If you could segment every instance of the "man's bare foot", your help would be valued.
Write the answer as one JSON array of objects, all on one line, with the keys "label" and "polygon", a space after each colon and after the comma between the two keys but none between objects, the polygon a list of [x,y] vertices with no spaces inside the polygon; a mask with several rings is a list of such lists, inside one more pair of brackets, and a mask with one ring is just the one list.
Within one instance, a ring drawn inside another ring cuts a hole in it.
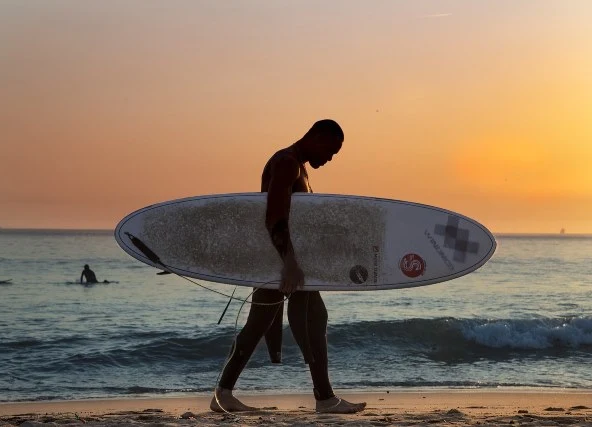
[{"label": "man's bare foot", "polygon": [[259,409],[257,408],[248,406],[244,404],[232,395],[232,390],[225,389],[217,387],[215,391],[215,394],[212,399],[210,405],[210,409],[215,412],[236,412],[253,411]]},{"label": "man's bare foot", "polygon": [[358,403],[351,403],[344,400],[335,396],[328,399],[316,401],[316,411],[320,413],[345,414],[357,413],[365,409],[366,405],[366,402]]}]

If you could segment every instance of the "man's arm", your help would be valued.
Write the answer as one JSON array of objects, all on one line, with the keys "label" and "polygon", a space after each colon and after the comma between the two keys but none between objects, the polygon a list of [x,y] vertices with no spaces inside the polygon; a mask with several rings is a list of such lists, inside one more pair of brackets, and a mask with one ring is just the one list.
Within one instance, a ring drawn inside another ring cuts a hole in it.
[{"label": "man's arm", "polygon": [[304,278],[296,260],[288,226],[293,183],[300,177],[300,167],[297,161],[289,156],[277,158],[271,166],[271,177],[268,189],[266,216],[266,225],[273,244],[283,261],[284,265],[280,290],[285,293],[290,293],[303,286]]},{"label": "man's arm", "polygon": [[80,281],[81,285],[83,283],[84,271],[81,273]]}]

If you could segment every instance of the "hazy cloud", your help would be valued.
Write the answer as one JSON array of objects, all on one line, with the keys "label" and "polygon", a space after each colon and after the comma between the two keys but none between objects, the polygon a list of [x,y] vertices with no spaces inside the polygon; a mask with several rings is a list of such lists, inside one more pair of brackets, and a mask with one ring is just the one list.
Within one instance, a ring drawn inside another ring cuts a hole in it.
[{"label": "hazy cloud", "polygon": [[421,16],[424,18],[438,18],[447,17],[452,15],[452,13],[438,13],[436,14],[431,14]]}]

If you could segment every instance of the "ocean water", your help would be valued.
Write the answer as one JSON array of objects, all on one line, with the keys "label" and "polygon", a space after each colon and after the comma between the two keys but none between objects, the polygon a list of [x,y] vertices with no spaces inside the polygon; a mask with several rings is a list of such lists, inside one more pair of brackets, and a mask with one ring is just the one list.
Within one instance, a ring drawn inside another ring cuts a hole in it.
[{"label": "ocean water", "polygon": [[[111,232],[94,231],[0,230],[0,280],[13,279],[9,284],[0,284],[0,401],[96,398],[211,393],[234,338],[236,321],[239,327],[246,321],[248,305],[239,313],[240,301],[233,301],[221,324],[217,322],[228,300],[176,276],[156,276],[157,271],[129,257],[117,246]],[[322,293],[329,313],[328,339],[331,377],[335,389],[376,391],[415,388],[498,388],[515,387],[592,389],[592,236],[522,236],[498,235],[498,250],[484,267],[460,279],[420,288],[390,291]],[[236,386],[242,392],[311,392],[310,376],[285,320],[283,364],[272,366],[261,343]],[[96,272],[98,279],[119,282],[86,286],[77,284],[85,262]],[[230,295],[232,286],[199,282]],[[236,295],[245,299],[251,290],[237,287]]]}]

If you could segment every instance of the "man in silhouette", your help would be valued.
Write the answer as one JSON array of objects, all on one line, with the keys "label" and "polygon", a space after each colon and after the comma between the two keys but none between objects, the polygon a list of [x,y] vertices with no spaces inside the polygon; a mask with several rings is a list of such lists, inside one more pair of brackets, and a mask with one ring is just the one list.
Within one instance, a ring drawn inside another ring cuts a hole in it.
[{"label": "man in silhouette", "polygon": [[85,264],[80,279],[80,283],[83,284],[83,278],[85,278],[87,284],[93,284],[98,283],[98,281],[94,272],[90,269],[88,264]]},{"label": "man in silhouette", "polygon": [[[88,264],[84,264],[84,270],[82,271],[80,279],[80,283],[83,284],[83,278],[86,278],[86,284],[94,284],[99,283],[94,272],[90,269]],[[105,281],[101,282],[107,284],[112,283],[107,280],[103,280]],[[116,283],[118,282],[113,282]]]},{"label": "man in silhouette", "polygon": [[213,411],[247,411],[257,409],[243,404],[232,393],[235,384],[261,338],[265,336],[272,362],[279,363],[281,359],[281,337],[284,297],[288,295],[288,317],[291,329],[309,367],[312,379],[317,412],[330,413],[354,413],[365,409],[366,403],[351,403],[337,397],[333,392],[329,378],[326,334],[327,324],[327,312],[319,291],[301,291],[305,281],[305,276],[297,261],[288,227],[292,192],[312,192],[305,163],[316,169],[331,161],[341,148],[344,138],[342,128],[334,120],[322,120],[315,123],[309,131],[297,142],[275,153],[265,165],[262,175],[261,192],[267,192],[266,225],[272,242],[283,262],[279,290],[267,289],[258,289],[254,292],[247,322],[235,341],[232,354],[225,367],[210,406]]}]

